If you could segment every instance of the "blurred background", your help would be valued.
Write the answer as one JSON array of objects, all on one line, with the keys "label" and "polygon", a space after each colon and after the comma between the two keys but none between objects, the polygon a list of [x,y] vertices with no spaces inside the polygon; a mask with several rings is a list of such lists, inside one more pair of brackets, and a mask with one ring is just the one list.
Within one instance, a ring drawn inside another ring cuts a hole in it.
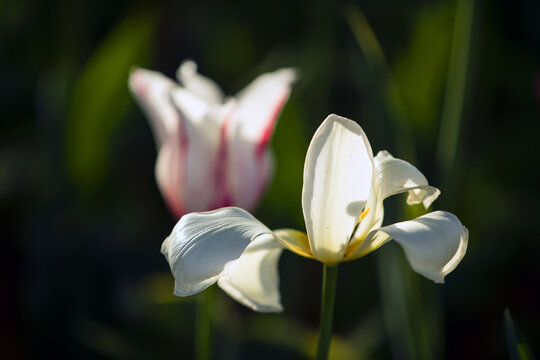
[{"label": "blurred background", "polygon": [[[304,229],[301,207],[302,171],[306,148],[315,129],[330,112],[356,120],[365,129],[375,152],[384,149],[416,165],[443,194],[432,207],[454,212],[470,230],[468,254],[443,285],[436,285],[411,271],[400,247],[390,243],[363,259],[340,266],[332,354],[333,359],[508,359],[502,316],[507,307],[534,351],[539,355],[540,253],[538,182],[540,79],[540,2],[533,0],[505,1],[260,1],[72,1],[0,0],[0,211],[3,233],[0,242],[0,355],[6,359],[187,359],[192,357],[195,298],[174,298],[172,276],[159,249],[175,222],[165,206],[154,180],[155,146],[148,123],[128,92],[127,77],[133,65],[148,67],[173,77],[182,59],[196,60],[201,73],[219,82],[228,94],[234,94],[260,73],[286,66],[296,66],[303,72],[279,120],[272,143],[277,162],[273,184],[255,215],[271,228],[290,227]],[[214,313],[215,359],[307,359],[314,355],[317,336],[322,265],[284,251],[279,265],[284,314],[256,314],[218,291]],[[404,208],[404,195],[386,201],[385,224],[420,215],[422,208]]]}]

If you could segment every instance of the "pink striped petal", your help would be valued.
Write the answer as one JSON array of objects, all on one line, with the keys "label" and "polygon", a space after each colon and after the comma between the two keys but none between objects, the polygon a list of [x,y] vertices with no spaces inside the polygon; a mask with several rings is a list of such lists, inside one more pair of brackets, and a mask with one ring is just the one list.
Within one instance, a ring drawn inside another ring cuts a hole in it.
[{"label": "pink striped petal", "polygon": [[296,72],[291,69],[282,69],[274,72],[261,75],[238,94],[236,108],[228,126],[226,134],[227,144],[227,182],[231,200],[234,205],[253,210],[266,188],[273,171],[273,160],[268,145],[271,139],[277,119],[290,94],[291,84],[296,80]]}]

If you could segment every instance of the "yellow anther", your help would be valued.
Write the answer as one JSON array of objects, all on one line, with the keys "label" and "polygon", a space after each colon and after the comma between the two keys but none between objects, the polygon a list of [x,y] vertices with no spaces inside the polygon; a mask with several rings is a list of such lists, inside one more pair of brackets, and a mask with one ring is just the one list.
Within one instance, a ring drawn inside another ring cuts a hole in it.
[{"label": "yellow anther", "polygon": [[370,208],[365,209],[360,215],[360,218],[361,220],[366,217],[370,210]]},{"label": "yellow anther", "polygon": [[355,225],[355,226],[359,224],[361,220],[362,220],[366,217],[370,210],[370,208],[365,209],[363,212],[362,212],[357,220],[356,224]]},{"label": "yellow anther", "polygon": [[348,245],[343,257],[347,257],[354,253],[360,246],[363,242],[364,239],[354,239],[354,234],[355,234],[359,224],[368,214],[370,212],[370,208],[366,208],[360,215],[357,220],[353,231],[351,237],[353,237],[353,239]]}]

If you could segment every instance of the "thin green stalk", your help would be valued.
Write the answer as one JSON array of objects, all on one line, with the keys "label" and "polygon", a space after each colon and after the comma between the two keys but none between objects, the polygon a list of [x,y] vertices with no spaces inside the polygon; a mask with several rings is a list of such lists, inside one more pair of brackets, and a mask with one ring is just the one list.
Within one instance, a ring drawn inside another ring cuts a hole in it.
[{"label": "thin green stalk", "polygon": [[447,83],[442,113],[438,143],[437,156],[441,171],[442,179],[448,179],[452,172],[454,166],[458,143],[459,131],[462,118],[466,87],[468,70],[470,48],[474,8],[475,4],[474,0],[458,0],[456,7],[452,44],[447,79]]},{"label": "thin green stalk", "polygon": [[534,360],[534,356],[530,347],[524,338],[522,334],[513,320],[508,308],[506,308],[504,312],[504,328],[508,347],[512,360]]},{"label": "thin green stalk", "polygon": [[374,76],[374,85],[380,97],[385,110],[391,122],[399,136],[396,137],[396,145],[398,153],[402,156],[413,162],[416,157],[416,148],[414,142],[414,136],[399,87],[395,80],[383,50],[374,31],[364,13],[355,5],[350,5],[345,14],[345,16],[370,69]]},{"label": "thin green stalk", "polygon": [[212,308],[214,297],[215,287],[211,286],[198,295],[196,308],[195,329],[195,359],[200,360],[207,360],[211,359],[212,353]]},{"label": "thin green stalk", "polygon": [[319,340],[318,345],[316,359],[319,360],[326,360],[328,357],[332,334],[333,316],[338,270],[338,265],[331,266],[324,264],[323,271],[322,298],[320,322]]}]

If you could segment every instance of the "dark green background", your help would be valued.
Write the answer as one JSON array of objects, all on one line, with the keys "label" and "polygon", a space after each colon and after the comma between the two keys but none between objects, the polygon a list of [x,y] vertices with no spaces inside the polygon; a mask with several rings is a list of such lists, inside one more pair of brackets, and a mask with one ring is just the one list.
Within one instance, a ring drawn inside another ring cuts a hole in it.
[{"label": "dark green background", "polygon": [[[539,310],[540,305],[538,166],[540,87],[540,1],[475,1],[466,87],[458,144],[455,160],[444,172],[436,154],[442,115],[456,5],[454,1],[386,1],[382,2],[266,1],[46,1],[0,0],[0,215],[3,233],[0,240],[0,354],[9,359],[180,359],[192,357],[194,298],[180,299],[172,296],[173,279],[158,248],[175,223],[163,203],[154,181],[155,146],[146,120],[127,92],[127,77],[133,65],[145,66],[173,77],[179,63],[187,57],[196,60],[202,73],[216,80],[231,95],[260,73],[284,66],[297,66],[303,74],[281,116],[272,144],[278,161],[274,181],[256,216],[270,226],[303,228],[300,194],[304,153],[315,129],[330,112],[355,119],[365,130],[375,151],[386,149],[418,166],[443,193],[433,207],[454,212],[470,230],[469,248],[464,260],[440,287],[411,272],[399,247],[391,243],[365,258],[340,266],[335,319],[336,358],[415,359],[508,359],[502,320],[506,306],[534,351],[540,351]],[[318,321],[321,264],[285,252],[279,265],[284,314],[262,316],[240,306],[219,291],[215,311],[216,359],[304,359],[314,351]],[[346,17],[361,10],[370,23],[387,58],[386,68],[374,64],[357,43]],[[387,201],[386,224],[414,215],[403,211],[404,196]]]}]

